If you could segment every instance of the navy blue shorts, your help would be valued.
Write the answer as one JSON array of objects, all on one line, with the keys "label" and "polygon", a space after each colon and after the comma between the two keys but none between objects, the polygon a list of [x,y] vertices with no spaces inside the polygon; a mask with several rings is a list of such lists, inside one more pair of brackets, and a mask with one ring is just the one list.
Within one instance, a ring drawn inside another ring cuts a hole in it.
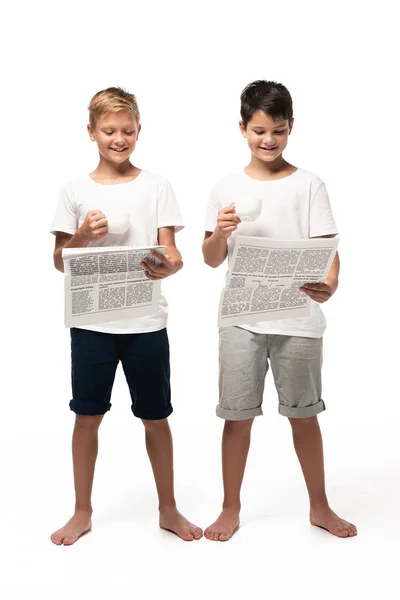
[{"label": "navy blue shorts", "polygon": [[111,407],[110,399],[117,366],[121,362],[129,388],[132,402],[132,413],[139,418],[149,420],[157,420],[167,418],[172,412],[170,386],[169,344],[166,328],[155,332],[132,334],[111,334],[75,328],[71,328],[72,387],[73,398],[70,403],[71,411],[81,415],[104,415]]}]

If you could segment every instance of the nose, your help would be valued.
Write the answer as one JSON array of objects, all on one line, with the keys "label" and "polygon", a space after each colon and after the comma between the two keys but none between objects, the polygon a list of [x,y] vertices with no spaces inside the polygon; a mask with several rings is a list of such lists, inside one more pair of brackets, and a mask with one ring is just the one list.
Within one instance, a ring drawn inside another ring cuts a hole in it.
[{"label": "nose", "polygon": [[273,134],[267,132],[264,137],[264,144],[267,146],[273,146],[275,143],[275,139]]},{"label": "nose", "polygon": [[114,143],[118,145],[122,145],[125,143],[123,134],[121,133],[123,132],[116,132],[115,135],[114,139]]}]

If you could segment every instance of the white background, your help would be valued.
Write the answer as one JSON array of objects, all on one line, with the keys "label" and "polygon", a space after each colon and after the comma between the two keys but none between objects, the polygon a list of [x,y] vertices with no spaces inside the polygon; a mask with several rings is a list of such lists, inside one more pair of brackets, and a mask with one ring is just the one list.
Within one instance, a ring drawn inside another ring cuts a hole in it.
[{"label": "white background", "polygon": [[[1,122],[2,206],[2,291],[1,536],[4,598],[235,598],[302,598],[399,597],[396,571],[400,526],[398,510],[400,500],[398,348],[398,169],[398,50],[394,2],[176,2],[20,2],[3,11]],[[219,514],[221,498],[220,439],[223,422],[214,416],[217,394],[217,304],[225,267],[213,270],[202,263],[201,246],[208,192],[216,180],[245,166],[249,151],[238,130],[240,92],[248,82],[262,77],[285,83],[294,98],[295,125],[285,157],[296,165],[317,173],[326,183],[341,236],[340,251],[342,262],[340,290],[325,308],[329,325],[325,338],[324,395],[328,410],[320,418],[325,443],[327,482],[332,508],[358,526],[359,537],[342,541],[308,525],[307,498],[286,419],[278,415],[276,393],[268,378],[263,416],[256,421],[243,490],[242,528],[229,543],[195,542],[188,544],[157,528],[157,500],[145,448],[142,423],[131,416],[129,396],[122,374],[118,372],[111,411],[102,426],[94,495],[94,530],[71,548],[53,547],[48,536],[71,516],[73,496],[70,442],[74,417],[70,410],[69,332],[63,328],[63,280],[52,264],[53,239],[48,233],[61,184],[96,167],[97,154],[86,133],[87,105],[94,92],[109,86],[123,86],[137,95],[143,127],[133,163],[164,175],[173,183],[187,226],[176,238],[185,260],[185,269],[163,285],[170,305],[170,334],[174,414],[170,420],[175,439],[176,489],[180,510],[204,528]]]}]

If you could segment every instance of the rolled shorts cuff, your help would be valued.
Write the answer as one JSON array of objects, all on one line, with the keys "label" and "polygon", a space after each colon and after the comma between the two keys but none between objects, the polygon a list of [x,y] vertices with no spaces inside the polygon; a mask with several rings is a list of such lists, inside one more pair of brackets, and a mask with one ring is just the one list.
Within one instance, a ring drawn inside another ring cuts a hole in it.
[{"label": "rolled shorts cuff", "polygon": [[146,420],[161,420],[167,418],[172,414],[173,410],[172,404],[169,407],[161,411],[152,411],[154,412],[148,411],[138,410],[131,406],[132,411],[135,417]]},{"label": "rolled shorts cuff", "polygon": [[247,420],[263,414],[261,407],[253,408],[254,409],[236,410],[225,409],[218,405],[217,404],[216,412],[217,416],[223,419],[228,420],[234,421]]},{"label": "rolled shorts cuff", "polygon": [[71,400],[69,404],[70,410],[79,415],[94,416],[98,415],[102,415],[109,411],[111,407],[111,403],[101,404],[89,402],[87,401]]},{"label": "rolled shorts cuff", "polygon": [[318,402],[310,406],[297,408],[295,407],[288,407],[283,405],[279,405],[279,413],[285,417],[296,418],[309,418],[315,416],[320,413],[326,410],[325,402],[322,399]]}]

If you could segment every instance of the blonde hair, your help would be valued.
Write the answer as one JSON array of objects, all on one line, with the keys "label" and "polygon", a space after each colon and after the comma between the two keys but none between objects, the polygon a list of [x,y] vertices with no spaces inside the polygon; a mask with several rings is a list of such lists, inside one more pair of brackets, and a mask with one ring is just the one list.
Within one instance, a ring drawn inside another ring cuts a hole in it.
[{"label": "blonde hair", "polygon": [[101,91],[100,91],[93,96],[88,106],[89,114],[89,119],[90,125],[94,128],[97,120],[99,116],[107,112],[117,112],[121,110],[126,110],[130,112],[139,125],[140,119],[140,115],[137,102],[135,95],[129,93],[121,87],[110,87]]}]

